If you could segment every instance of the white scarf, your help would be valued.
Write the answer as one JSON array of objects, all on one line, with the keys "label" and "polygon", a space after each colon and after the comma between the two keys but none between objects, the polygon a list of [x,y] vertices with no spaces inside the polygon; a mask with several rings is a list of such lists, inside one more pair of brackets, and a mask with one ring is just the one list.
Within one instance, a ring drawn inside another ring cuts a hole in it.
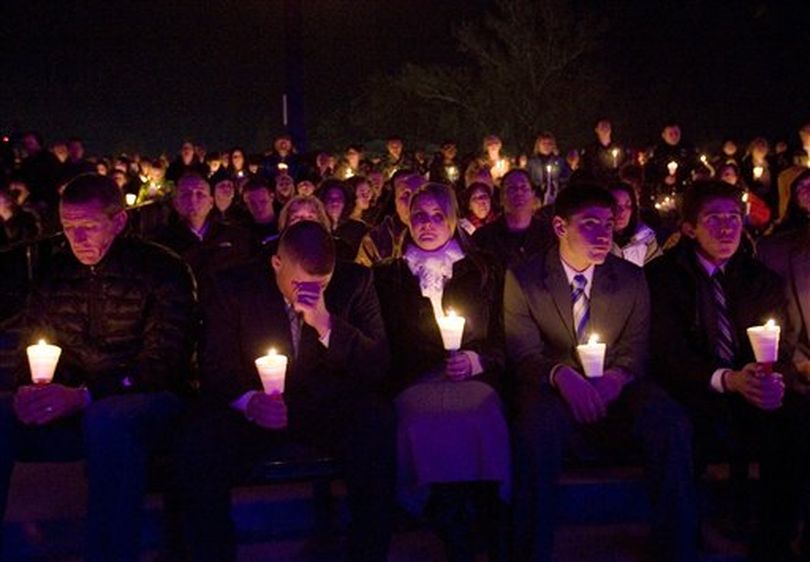
[{"label": "white scarf", "polygon": [[455,239],[451,239],[443,247],[433,251],[426,251],[413,244],[409,245],[403,256],[411,272],[419,279],[422,296],[429,298],[436,318],[443,317],[442,300],[443,292],[447,281],[453,277],[453,264],[464,258],[464,253]]}]

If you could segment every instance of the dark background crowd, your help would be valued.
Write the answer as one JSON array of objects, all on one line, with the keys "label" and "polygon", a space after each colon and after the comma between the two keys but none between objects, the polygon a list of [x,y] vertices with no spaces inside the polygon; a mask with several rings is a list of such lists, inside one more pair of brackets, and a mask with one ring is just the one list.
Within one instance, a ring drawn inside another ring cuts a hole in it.
[{"label": "dark background crowd", "polygon": [[[279,134],[265,151],[251,154],[239,146],[215,151],[198,142],[184,141],[176,154],[91,154],[79,137],[47,143],[37,131],[12,132],[2,138],[2,173],[0,185],[3,257],[8,275],[4,276],[4,317],[9,316],[21,301],[28,280],[47,262],[49,248],[59,244],[56,210],[60,190],[71,179],[85,172],[111,176],[125,195],[131,214],[130,228],[148,239],[161,241],[183,254],[193,246],[176,227],[194,213],[200,224],[215,223],[240,233],[244,257],[268,251],[278,234],[281,209],[293,196],[313,196],[340,246],[340,258],[369,265],[393,254],[405,229],[407,212],[397,206],[398,186],[414,175],[405,197],[422,181],[436,181],[453,185],[461,210],[461,226],[470,236],[487,223],[507,224],[504,233],[538,229],[529,239],[539,247],[549,240],[550,209],[558,193],[574,182],[597,182],[611,189],[625,207],[616,230],[616,252],[641,265],[678,241],[680,196],[693,182],[713,178],[737,187],[746,204],[746,245],[751,248],[758,237],[794,227],[804,220],[796,206],[794,181],[810,165],[810,124],[802,125],[791,139],[723,139],[712,152],[693,145],[677,121],[664,123],[657,141],[638,147],[625,144],[607,117],[594,122],[591,142],[582,147],[559,147],[552,131],[538,134],[533,145],[518,153],[507,153],[499,136],[487,135],[476,150],[446,138],[429,150],[411,147],[399,135],[387,138],[383,152],[371,152],[358,142],[336,152],[297,152],[290,134]],[[192,172],[211,183],[211,205],[185,209],[176,196],[176,183],[182,175]],[[502,175],[515,168],[527,171],[533,191],[528,201],[512,201],[500,187]],[[476,237],[492,246],[496,227],[490,227]],[[511,236],[508,246],[518,248],[526,242]],[[519,219],[521,204],[530,220]]]}]

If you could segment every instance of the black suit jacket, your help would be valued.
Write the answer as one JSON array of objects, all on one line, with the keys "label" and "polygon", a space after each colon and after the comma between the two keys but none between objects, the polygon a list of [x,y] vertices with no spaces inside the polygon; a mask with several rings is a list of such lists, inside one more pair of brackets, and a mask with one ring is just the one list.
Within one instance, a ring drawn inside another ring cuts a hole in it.
[{"label": "black suit jacket", "polygon": [[[574,333],[571,290],[560,259],[559,250],[557,246],[507,272],[504,289],[504,314],[507,354],[510,366],[516,375],[519,392],[534,391],[549,384],[549,375],[554,365],[563,364],[583,372],[576,352],[577,341]],[[648,355],[649,299],[647,286],[642,270],[626,261],[609,254],[604,263],[595,267],[590,298],[590,311],[589,332],[598,334],[600,342],[607,343],[605,369],[620,368],[633,377],[644,376]]]},{"label": "black suit jacket", "polygon": [[[663,385],[679,399],[691,403],[712,392],[710,385],[712,375],[721,366],[715,358],[713,330],[711,297],[702,284],[701,277],[708,279],[705,272],[697,261],[695,245],[690,239],[683,239],[678,246],[650,264],[646,270],[651,292],[653,320],[651,335],[651,344],[653,371]],[[724,288],[730,322],[733,327],[736,351],[732,366],[738,370],[755,359],[746,332],[747,327],[763,324],[772,317],[782,328],[779,362],[775,370],[784,374],[790,382],[795,376],[789,360],[793,338],[785,320],[786,302],[781,279],[760,262],[738,251],[726,265],[724,272],[725,283]]]},{"label": "black suit jacket", "polygon": [[290,327],[284,299],[277,286],[273,270],[267,261],[249,263],[221,273],[216,279],[212,301],[205,308],[205,334],[201,357],[201,391],[205,394],[230,403],[248,391],[263,389],[253,360],[263,355],[272,347],[289,358],[284,398],[291,410],[314,410],[355,386],[376,387],[381,385],[388,366],[387,341],[370,270],[356,264],[338,263],[325,294],[326,306],[332,317],[332,328],[328,349],[322,345],[315,330],[303,322],[298,358],[294,358]]}]

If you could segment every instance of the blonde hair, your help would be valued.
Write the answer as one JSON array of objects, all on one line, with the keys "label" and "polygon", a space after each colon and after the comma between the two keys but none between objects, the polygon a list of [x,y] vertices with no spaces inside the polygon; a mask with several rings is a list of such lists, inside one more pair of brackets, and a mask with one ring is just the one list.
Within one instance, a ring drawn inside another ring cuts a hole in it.
[{"label": "blonde hair", "polygon": [[449,186],[441,183],[430,182],[425,184],[415,191],[410,202],[410,211],[412,213],[417,200],[422,197],[432,197],[441,209],[447,219],[452,231],[456,230],[459,215],[457,198],[453,189]]},{"label": "blonde hair", "polygon": [[313,195],[295,195],[284,205],[279,214],[278,225],[281,232],[288,226],[288,222],[291,214],[303,207],[310,206],[317,216],[317,221],[329,230],[329,220],[322,202]]}]

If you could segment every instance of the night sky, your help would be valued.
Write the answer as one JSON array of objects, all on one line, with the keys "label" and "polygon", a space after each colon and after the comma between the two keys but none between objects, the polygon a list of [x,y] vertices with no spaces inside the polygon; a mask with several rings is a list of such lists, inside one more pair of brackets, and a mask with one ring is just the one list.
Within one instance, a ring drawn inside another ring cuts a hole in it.
[{"label": "night sky", "polygon": [[[175,150],[187,135],[214,149],[239,144],[258,151],[281,126],[280,99],[284,82],[282,1],[172,1],[137,2],[61,0],[57,2],[6,0],[0,10],[1,67],[0,128],[8,132],[14,125],[40,130],[48,141],[74,134],[84,138],[91,152]],[[619,132],[635,142],[654,142],[662,120],[674,115],[683,122],[686,135],[699,143],[728,134],[747,137],[760,133],[793,141],[800,122],[810,119],[810,2],[668,2],[653,0],[642,2],[579,1],[605,13],[612,23],[598,53],[610,90],[600,110],[614,118]],[[361,93],[365,79],[377,72],[394,73],[403,63],[457,63],[460,59],[450,29],[464,19],[474,17],[490,5],[486,0],[303,0],[304,102],[309,127]]]}]

